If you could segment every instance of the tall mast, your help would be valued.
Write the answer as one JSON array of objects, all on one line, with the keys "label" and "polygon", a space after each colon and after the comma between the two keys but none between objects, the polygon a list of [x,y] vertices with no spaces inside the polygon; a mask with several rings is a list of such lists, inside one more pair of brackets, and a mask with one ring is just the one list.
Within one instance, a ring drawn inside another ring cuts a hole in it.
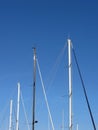
[{"label": "tall mast", "polygon": [[72,66],[71,53],[71,41],[72,40],[68,39],[68,66],[69,70],[68,68],[69,78],[69,130],[72,130]]},{"label": "tall mast", "polygon": [[78,123],[77,125],[77,129],[75,130],[78,130]]},{"label": "tall mast", "polygon": [[18,83],[18,92],[17,105],[17,111],[16,124],[16,130],[19,130],[19,113],[20,101],[20,83]]},{"label": "tall mast", "polygon": [[13,102],[14,101],[10,100],[10,111],[9,124],[9,130],[13,129],[12,128],[12,106]]},{"label": "tall mast", "polygon": [[35,117],[35,98],[36,84],[36,48],[33,48],[34,54],[33,61],[34,59],[33,72],[33,113],[32,126],[32,130],[36,129],[35,128],[35,122],[36,124]]}]

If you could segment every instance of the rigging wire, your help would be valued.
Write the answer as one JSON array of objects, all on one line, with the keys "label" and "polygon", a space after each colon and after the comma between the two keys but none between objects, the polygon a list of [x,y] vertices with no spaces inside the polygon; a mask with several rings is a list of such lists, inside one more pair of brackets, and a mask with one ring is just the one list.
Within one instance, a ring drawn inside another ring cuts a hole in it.
[{"label": "rigging wire", "polygon": [[25,116],[26,120],[26,125],[27,123],[28,130],[30,130],[29,124],[26,111],[25,108],[24,102],[22,94],[22,90],[21,93],[21,99],[22,103]]},{"label": "rigging wire", "polygon": [[[60,53],[56,59],[56,60],[50,72],[50,75],[48,75],[47,82],[49,87],[46,88],[47,92],[50,86],[50,89],[54,81],[56,75],[61,62],[61,60],[64,54],[65,50],[67,46],[67,43],[65,43],[63,48],[62,49]],[[49,77],[50,77],[50,78],[49,79]]]},{"label": "rigging wire", "polygon": [[1,126],[0,124],[0,128],[1,130],[3,128],[3,122],[5,121],[6,117],[6,113],[8,109],[9,105],[9,102],[7,102],[3,110],[4,111],[0,113],[4,113],[2,114],[2,118],[0,120],[1,121],[0,123],[1,125],[2,124]]},{"label": "rigging wire", "polygon": [[16,110],[14,104],[13,105],[13,116],[16,124],[17,117],[16,119]]},{"label": "rigging wire", "polygon": [[38,70],[41,82],[44,95],[47,107],[48,113],[49,113],[49,117],[51,122],[52,128],[52,130],[56,130],[54,128],[54,126],[52,118],[50,111],[50,110],[47,98],[45,89],[42,77],[39,65],[38,60],[39,59],[36,59],[37,63]]},{"label": "rigging wire", "polygon": [[[9,102],[10,98],[12,98],[14,96],[16,89],[15,87],[10,94],[9,97],[9,98],[1,112],[2,114],[0,117],[1,123],[2,125],[6,117],[6,113],[9,106]],[[1,129],[1,125],[0,127]]]},{"label": "rigging wire", "polygon": [[89,101],[87,95],[86,89],[84,83],[81,73],[77,59],[76,54],[74,48],[72,48],[73,52],[73,53],[77,67],[78,71],[81,81],[84,93],[86,100],[86,101],[90,115],[93,126],[94,130],[96,130],[96,128],[93,116],[90,106]]}]

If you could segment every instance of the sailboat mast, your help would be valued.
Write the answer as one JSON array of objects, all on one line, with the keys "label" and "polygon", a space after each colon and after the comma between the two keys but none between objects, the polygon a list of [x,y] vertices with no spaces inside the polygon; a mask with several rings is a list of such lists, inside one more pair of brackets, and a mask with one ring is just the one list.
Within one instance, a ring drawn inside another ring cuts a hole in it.
[{"label": "sailboat mast", "polygon": [[16,130],[19,130],[19,113],[20,101],[20,83],[18,83],[18,91],[17,104],[17,111],[16,124]]},{"label": "sailboat mast", "polygon": [[69,130],[72,130],[72,65],[71,52],[71,41],[72,40],[68,39],[68,66],[69,70],[68,68],[69,78]]},{"label": "sailboat mast", "polygon": [[78,123],[77,125],[77,129],[75,130],[78,130]]},{"label": "sailboat mast", "polygon": [[35,97],[36,83],[36,48],[33,48],[34,52],[34,57],[33,58],[34,62],[33,69],[33,113],[32,126],[32,130],[34,130],[35,126],[34,128],[35,124]]},{"label": "sailboat mast", "polygon": [[9,130],[13,129],[12,128],[12,106],[13,102],[14,101],[10,100],[10,111],[9,124]]}]

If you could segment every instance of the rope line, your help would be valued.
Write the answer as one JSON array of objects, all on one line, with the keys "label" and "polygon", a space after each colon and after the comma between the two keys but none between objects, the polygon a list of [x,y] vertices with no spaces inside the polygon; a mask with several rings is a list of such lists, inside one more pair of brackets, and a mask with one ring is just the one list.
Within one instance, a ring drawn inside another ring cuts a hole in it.
[{"label": "rope line", "polygon": [[57,56],[56,61],[55,61],[53,66],[52,69],[51,69],[49,74],[48,75],[47,80],[46,78],[48,85],[48,87],[46,89],[47,92],[50,88],[51,90],[51,87],[57,74],[58,70],[59,67],[62,59],[64,55],[65,50],[67,47],[67,43],[65,43],[64,46],[60,52],[61,53]]},{"label": "rope line", "polygon": [[26,122],[28,129],[29,130],[30,130],[29,123],[27,116],[27,114],[25,108],[23,97],[22,92],[21,90],[21,99],[22,103],[25,116]]},{"label": "rope line", "polygon": [[75,52],[75,51],[72,47],[73,51],[73,52],[75,60],[77,67],[78,71],[81,81],[84,93],[86,100],[86,101],[90,115],[93,126],[94,130],[96,130],[96,128],[93,116],[90,106],[88,99],[86,90],[83,79],[81,73],[77,59]]},{"label": "rope line", "polygon": [[54,126],[52,118],[50,111],[50,110],[47,98],[44,85],[41,73],[40,68],[38,63],[38,59],[36,59],[37,61],[37,65],[40,78],[41,82],[44,95],[47,108],[49,114],[50,122],[51,120],[52,130],[56,130],[54,128]]}]

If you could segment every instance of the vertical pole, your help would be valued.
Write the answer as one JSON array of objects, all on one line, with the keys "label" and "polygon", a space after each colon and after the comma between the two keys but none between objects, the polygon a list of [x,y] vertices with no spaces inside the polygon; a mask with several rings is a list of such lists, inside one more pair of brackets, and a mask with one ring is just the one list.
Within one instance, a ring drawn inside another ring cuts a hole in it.
[{"label": "vertical pole", "polygon": [[77,125],[77,130],[78,130],[78,123]]},{"label": "vertical pole", "polygon": [[36,83],[36,48],[33,48],[34,52],[34,57],[33,58],[34,62],[33,69],[33,113],[32,126],[32,130],[34,130],[35,126],[34,128],[35,124],[35,97]]},{"label": "vertical pole", "polygon": [[16,130],[19,130],[19,109],[20,105],[19,107],[20,103],[20,83],[18,83],[18,91],[17,104],[17,111],[16,124]]},{"label": "vertical pole", "polygon": [[12,128],[12,105],[13,101],[11,99],[10,104],[10,111],[9,124],[9,130],[13,129]]},{"label": "vertical pole", "polygon": [[68,39],[68,63],[69,73],[68,71],[69,75],[69,130],[72,130],[72,66],[71,53],[71,41],[72,40]]}]

